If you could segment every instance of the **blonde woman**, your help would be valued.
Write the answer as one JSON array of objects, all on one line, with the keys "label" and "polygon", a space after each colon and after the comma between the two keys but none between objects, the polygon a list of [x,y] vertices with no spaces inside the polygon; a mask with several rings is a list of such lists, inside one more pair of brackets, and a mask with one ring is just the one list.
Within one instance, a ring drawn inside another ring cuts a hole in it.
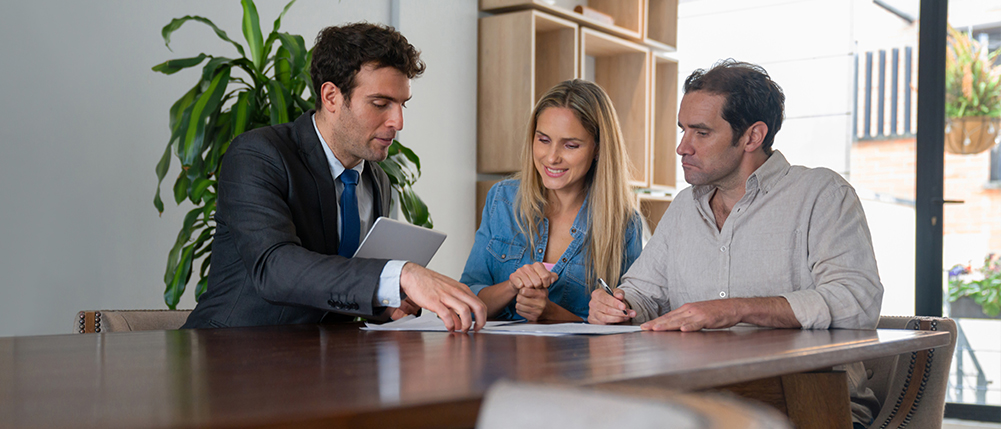
[{"label": "blonde woman", "polygon": [[641,252],[641,227],[627,182],[627,161],[617,116],[607,94],[597,84],[577,79],[562,82],[548,91],[535,106],[528,128],[529,133],[523,152],[523,166],[515,178],[497,183],[488,193],[475,241],[460,281],[470,287],[487,306],[488,316],[493,319],[510,319],[578,321],[587,319],[590,293],[596,287],[598,277],[614,286]]}]

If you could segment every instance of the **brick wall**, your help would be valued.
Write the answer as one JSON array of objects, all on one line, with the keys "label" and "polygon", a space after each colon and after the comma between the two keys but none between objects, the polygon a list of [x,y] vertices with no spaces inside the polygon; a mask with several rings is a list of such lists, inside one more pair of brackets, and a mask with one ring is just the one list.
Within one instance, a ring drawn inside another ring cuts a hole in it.
[{"label": "brick wall", "polygon": [[[984,254],[989,251],[1001,252],[1001,190],[988,188],[990,161],[990,150],[974,155],[945,154],[944,185],[945,200],[964,200],[964,204],[945,204],[943,234],[989,234],[988,249],[984,249]],[[852,146],[850,158],[850,180],[857,189],[866,189],[912,202],[915,198],[915,139],[913,138],[856,141]]]}]

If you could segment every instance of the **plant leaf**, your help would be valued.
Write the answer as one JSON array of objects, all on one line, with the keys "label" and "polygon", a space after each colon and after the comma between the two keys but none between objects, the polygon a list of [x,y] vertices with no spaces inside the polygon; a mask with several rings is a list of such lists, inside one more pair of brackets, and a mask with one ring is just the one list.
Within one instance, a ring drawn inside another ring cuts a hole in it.
[{"label": "plant leaf", "polygon": [[179,28],[186,22],[191,20],[203,23],[211,27],[215,32],[217,36],[226,41],[231,43],[237,50],[241,56],[245,56],[243,47],[229,38],[226,32],[218,28],[212,21],[200,16],[195,16],[189,15],[181,18],[175,18],[161,30],[161,33],[166,46],[170,49],[169,45],[171,34]]},{"label": "plant leaf", "polygon": [[165,302],[170,309],[175,309],[185,289],[187,281],[190,279],[192,260],[193,246],[184,246],[177,269],[174,271],[174,275],[168,283],[164,295]]},{"label": "plant leaf", "polygon": [[156,167],[156,173],[158,180],[157,187],[154,199],[154,205],[160,215],[164,212],[164,207],[160,195],[162,181],[169,169],[171,158],[171,143],[169,142],[160,161],[158,163]]},{"label": "plant leaf", "polygon": [[179,204],[186,199],[187,195],[188,188],[190,185],[190,181],[186,174],[185,175],[183,171],[175,183],[175,184],[173,189],[176,203]]},{"label": "plant leaf", "polygon": [[[195,293],[195,301],[198,302],[201,296],[207,291],[207,287],[208,277],[203,274],[200,279],[196,286]],[[209,257],[206,257],[205,262],[209,261]]]},{"label": "plant leaf", "polygon": [[203,68],[201,84],[203,90],[209,85],[212,79],[216,74],[219,67],[223,66],[232,67],[232,59],[221,57],[212,57]]},{"label": "plant leaf", "polygon": [[178,265],[180,251],[190,238],[192,230],[200,212],[200,209],[193,209],[187,213],[178,234],[173,247],[168,253],[168,261],[165,273],[164,283],[169,283],[173,277]]},{"label": "plant leaf", "polygon": [[391,148],[395,147],[396,149],[406,157],[406,159],[413,163],[416,167],[416,177],[420,178],[420,160],[418,156],[409,148],[403,145],[398,140],[394,140]]},{"label": "plant leaf", "polygon": [[291,54],[292,64],[290,64],[293,73],[296,75],[303,69],[307,52],[303,38],[297,35],[292,35],[288,33],[280,33],[279,36],[283,47]]},{"label": "plant leaf", "polygon": [[203,52],[196,57],[169,60],[152,67],[152,71],[160,72],[169,75],[181,70],[198,65],[207,57]]},{"label": "plant leaf", "polygon": [[188,108],[194,101],[201,92],[200,88],[200,84],[196,84],[195,86],[173,104],[170,110],[169,123],[170,130],[172,131],[171,139],[168,146],[172,145],[178,141],[183,133],[182,129],[185,122],[183,119],[186,112],[188,112]]},{"label": "plant leaf", "polygon": [[206,120],[210,114],[216,110],[229,82],[230,68],[224,68],[214,77],[206,91],[199,96],[197,101],[190,106],[190,114],[180,153],[183,166],[191,166],[194,157],[200,153],[205,139],[205,132]]},{"label": "plant leaf", "polygon": [[254,110],[255,110],[255,98],[252,92],[247,91],[240,93],[232,108],[233,119],[232,136],[235,137],[246,131]]},{"label": "plant leaf", "polygon": [[215,181],[205,178],[200,178],[195,180],[192,187],[191,197],[195,200],[196,204],[201,202],[202,196],[207,189],[211,186],[215,184]]},{"label": "plant leaf", "polygon": [[248,45],[251,55],[251,60],[254,64],[256,70],[263,73],[263,65],[265,57],[267,53],[263,51],[263,38],[259,23],[259,16],[253,0],[241,0],[243,11],[242,30]]},{"label": "plant leaf", "polygon": [[289,51],[284,46],[280,46],[275,54],[274,63],[274,71],[275,79],[282,83],[287,88],[291,88],[292,70],[293,59]]},{"label": "plant leaf", "polygon": [[267,83],[268,95],[270,102],[270,113],[271,125],[276,125],[289,122],[288,108],[290,100],[290,96],[287,89],[277,80],[272,80]]},{"label": "plant leaf", "polygon": [[391,185],[398,186],[405,184],[404,174],[397,163],[388,158],[387,159],[378,163],[379,165],[387,175],[390,181]]},{"label": "plant leaf", "polygon": [[407,185],[400,188],[400,199],[404,214],[408,221],[412,224],[429,228],[433,228],[433,224],[430,217],[426,204],[421,199],[413,190],[411,186]]},{"label": "plant leaf", "polygon": [[269,35],[264,45],[264,49],[265,55],[270,52],[274,41],[277,40],[278,35],[278,31],[280,28],[281,22],[283,18],[290,8],[297,0],[292,0],[288,3],[287,3],[283,10],[278,17],[274,22],[273,29]]}]

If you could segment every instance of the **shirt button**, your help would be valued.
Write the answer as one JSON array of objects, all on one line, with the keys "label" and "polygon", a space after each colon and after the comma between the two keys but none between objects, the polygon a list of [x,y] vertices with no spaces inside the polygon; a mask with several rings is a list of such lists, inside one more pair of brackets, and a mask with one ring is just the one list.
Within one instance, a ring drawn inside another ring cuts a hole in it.
[{"label": "shirt button", "polygon": [[721,291],[719,294],[719,295],[721,298],[725,298],[726,297],[726,293],[725,291]]},{"label": "shirt button", "polygon": [[566,258],[562,258],[562,262],[566,263],[567,261],[567,259]]},{"label": "shirt button", "polygon": [[388,299],[384,299],[383,301],[382,299],[382,304],[386,305],[390,304],[389,303]]},{"label": "shirt button", "polygon": [[720,249],[721,252],[725,252],[727,249],[727,247],[726,246],[722,246]]},{"label": "shirt button", "polygon": [[575,228],[571,228],[570,232],[573,234],[576,233],[576,229]]},{"label": "shirt button", "polygon": [[502,254],[501,257],[502,259],[506,259],[506,254]]},{"label": "shirt button", "polygon": [[541,248],[536,251],[541,254],[543,251],[543,249]]}]

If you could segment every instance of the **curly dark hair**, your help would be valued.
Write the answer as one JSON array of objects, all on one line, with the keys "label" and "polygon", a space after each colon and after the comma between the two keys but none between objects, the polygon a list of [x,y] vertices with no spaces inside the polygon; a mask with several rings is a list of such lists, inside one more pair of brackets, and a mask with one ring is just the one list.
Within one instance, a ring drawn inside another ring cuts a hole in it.
[{"label": "curly dark hair", "polygon": [[684,85],[684,93],[695,91],[704,91],[726,97],[721,114],[722,118],[730,124],[733,132],[733,144],[736,145],[739,139],[752,124],[759,121],[764,122],[769,128],[762,144],[764,152],[770,155],[772,151],[771,147],[776,133],[781,129],[784,112],[784,95],[781,88],[773,81],[762,67],[749,63],[737,61],[731,58],[716,63],[707,71],[699,68],[686,78]]},{"label": "curly dark hair", "polygon": [[331,82],[343,93],[346,102],[350,102],[350,97],[355,86],[355,76],[362,66],[368,63],[374,63],[377,68],[393,67],[411,79],[418,77],[424,72],[426,65],[420,58],[420,52],[401,34],[392,27],[384,25],[365,23],[356,23],[340,26],[333,26],[325,28],[318,33],[314,44],[310,72],[314,91],[317,97],[315,107],[318,111],[322,106],[322,101],[319,96],[322,83]]}]

